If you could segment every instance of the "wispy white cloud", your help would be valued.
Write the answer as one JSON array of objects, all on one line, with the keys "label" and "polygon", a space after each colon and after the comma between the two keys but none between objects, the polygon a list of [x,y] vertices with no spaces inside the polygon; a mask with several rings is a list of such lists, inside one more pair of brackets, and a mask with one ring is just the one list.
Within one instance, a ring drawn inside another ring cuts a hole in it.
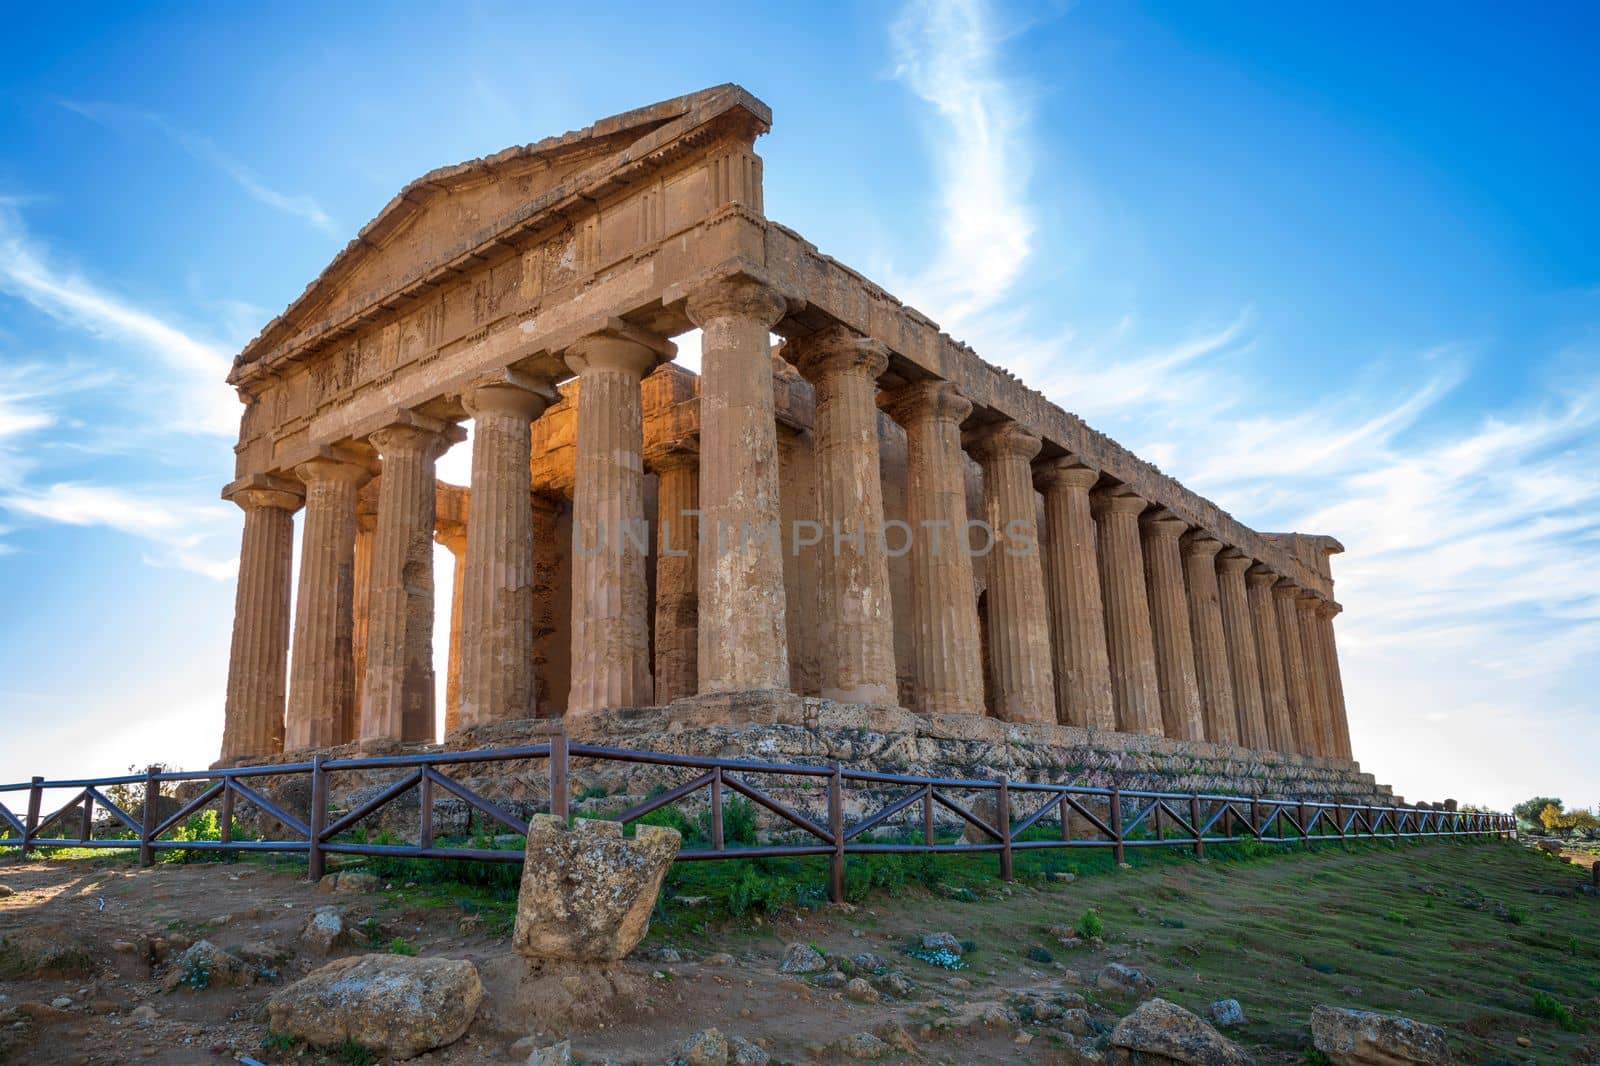
[{"label": "wispy white cloud", "polygon": [[235,524],[228,508],[221,504],[200,504],[186,497],[174,497],[160,487],[138,491],[85,483],[58,482],[41,489],[22,489],[0,495],[0,508],[20,518],[83,527],[103,527],[138,537],[163,547],[164,553],[144,556],[147,563],[193,571],[221,580],[232,576],[236,570],[237,558],[217,557],[204,551],[205,545],[231,532]]},{"label": "wispy white cloud", "polygon": [[338,226],[312,196],[283,193],[269,186],[255,171],[221,148],[208,138],[178,126],[160,114],[106,102],[60,100],[61,106],[90,120],[105,125],[122,125],[143,124],[154,128],[194,158],[221,171],[251,198],[272,209],[304,220],[328,235],[338,236]]}]

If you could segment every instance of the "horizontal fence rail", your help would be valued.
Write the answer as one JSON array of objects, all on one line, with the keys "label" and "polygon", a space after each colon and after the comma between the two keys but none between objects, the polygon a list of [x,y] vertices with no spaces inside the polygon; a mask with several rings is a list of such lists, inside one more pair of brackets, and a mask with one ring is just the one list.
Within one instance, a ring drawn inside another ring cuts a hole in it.
[{"label": "horizontal fence rail", "polygon": [[[998,779],[935,778],[824,766],[772,763],[650,752],[573,743],[555,729],[544,744],[347,759],[314,756],[306,761],[190,772],[148,770],[142,775],[0,784],[0,849],[75,848],[137,849],[146,867],[164,850],[305,853],[311,880],[323,876],[328,854],[521,863],[523,851],[438,844],[434,809],[441,796],[454,797],[483,823],[523,836],[528,820],[465,784],[451,772],[472,764],[544,761],[548,791],[547,813],[564,820],[571,816],[571,761],[639,764],[692,773],[690,780],[607,817],[627,825],[686,802],[704,800],[709,847],[680,847],[678,861],[814,856],[829,857],[829,898],[843,901],[847,856],[894,853],[997,853],[1001,878],[1012,880],[1014,852],[1039,849],[1109,849],[1121,865],[1129,848],[1178,847],[1204,859],[1208,845],[1246,842],[1308,846],[1314,842],[1512,836],[1516,827],[1512,816],[1495,813],[1109,788]],[[730,847],[725,829],[729,793],[769,813],[789,839]],[[361,824],[414,790],[417,794],[416,843],[370,843]],[[338,774],[371,771],[399,771],[399,778],[345,811],[330,811],[331,782]],[[234,840],[234,815],[242,802],[282,828],[281,839]],[[262,779],[309,778],[307,815],[304,819],[270,794]],[[815,816],[752,782],[759,776],[820,795],[825,813]],[[218,813],[218,840],[171,838],[189,819],[215,807]],[[162,815],[161,787],[199,784],[199,792]],[[42,811],[44,793],[66,790],[73,797],[47,814]],[[852,822],[846,819],[847,800],[853,796],[867,807]],[[953,840],[940,840],[940,813],[947,833],[951,823],[965,831]],[[898,828],[900,839],[884,840],[872,834]],[[14,810],[16,793],[26,793],[23,814]],[[979,802],[964,802],[957,793],[978,793]]]}]

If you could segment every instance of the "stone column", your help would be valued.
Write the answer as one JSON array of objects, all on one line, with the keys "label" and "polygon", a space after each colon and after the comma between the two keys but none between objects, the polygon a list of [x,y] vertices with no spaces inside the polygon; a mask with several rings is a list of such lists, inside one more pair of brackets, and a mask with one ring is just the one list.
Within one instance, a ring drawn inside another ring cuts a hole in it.
[{"label": "stone column", "polygon": [[334,457],[319,457],[298,466],[295,472],[306,491],[290,685],[285,736],[285,751],[315,750],[348,743],[354,736],[354,652],[353,643],[354,565],[358,492],[371,473],[355,462]]},{"label": "stone column", "polygon": [[891,705],[898,703],[894,653],[894,624],[887,555],[881,537],[884,522],[877,422],[877,379],[888,367],[888,353],[884,345],[836,325],[792,343],[788,352],[796,367],[814,385],[818,519],[822,525],[821,562],[821,696],[843,702]]},{"label": "stone column", "polygon": [[1333,757],[1336,751],[1329,686],[1326,674],[1326,660],[1322,649],[1318,611],[1321,597],[1311,592],[1302,592],[1296,602],[1308,683],[1309,706],[1316,745],[1316,754],[1322,757]]},{"label": "stone column", "polygon": [[367,664],[361,715],[361,740],[432,741],[435,737],[435,675],[432,656],[434,610],[433,549],[436,492],[435,461],[449,445],[465,436],[459,429],[408,412],[404,418],[370,436],[383,461],[369,605]]},{"label": "stone column", "polygon": [[694,695],[697,690],[698,621],[697,569],[699,510],[698,491],[700,458],[696,441],[690,440],[657,446],[646,456],[647,464],[657,475],[658,534],[656,544],[656,589],[654,677],[656,705],[664,705],[674,700]]},{"label": "stone column", "polygon": [[1353,760],[1353,749],[1350,740],[1347,711],[1332,619],[1342,612],[1342,606],[1333,601],[1323,601],[1318,608],[1318,616],[1330,701],[1336,756],[1348,760]]},{"label": "stone column", "polygon": [[581,339],[565,352],[567,364],[579,376],[576,471],[573,518],[572,680],[567,709],[568,718],[608,708],[647,706],[654,698],[650,659],[649,602],[645,564],[649,549],[648,527],[645,519],[641,379],[662,357],[671,358],[676,349],[668,342],[622,326]]},{"label": "stone column", "polygon": [[1318,755],[1317,738],[1308,670],[1299,625],[1299,612],[1296,605],[1301,590],[1286,578],[1272,587],[1278,621],[1279,640],[1284,666],[1285,684],[1296,752],[1310,756]]},{"label": "stone column", "polygon": [[1185,522],[1163,509],[1150,513],[1141,519],[1143,557],[1147,582],[1165,736],[1178,740],[1206,740],[1187,599],[1178,537],[1188,528]]},{"label": "stone column", "polygon": [[350,737],[359,736],[360,724],[359,720],[366,671],[372,562],[376,527],[376,489],[380,479],[375,478],[358,494],[356,534],[353,557],[354,563],[352,644],[353,676],[352,723]]},{"label": "stone column", "polygon": [[464,550],[457,557],[456,603],[459,607],[459,625],[453,627],[452,652],[459,640],[458,713],[452,717],[447,699],[446,731],[493,722],[531,718],[535,714],[533,509],[530,490],[531,424],[546,407],[548,389],[541,383],[517,380],[509,373],[477,385],[463,394],[463,404],[473,419],[471,482]]},{"label": "stone column", "polygon": [[435,541],[451,552],[453,563],[453,575],[445,694],[444,727],[447,737],[462,725],[463,619],[464,589],[467,582],[468,535],[466,529],[457,526],[441,527],[435,532]]},{"label": "stone column", "polygon": [[907,431],[907,522],[912,528],[912,608],[915,709],[926,714],[983,714],[984,694],[979,622],[974,593],[972,560],[964,546],[968,515],[965,485],[966,459],[961,447],[961,422],[971,412],[971,404],[948,382],[928,380],[908,384],[885,398],[883,407]]},{"label": "stone column", "polygon": [[1245,573],[1253,561],[1236,549],[1228,548],[1218,557],[1216,566],[1222,623],[1230,670],[1239,742],[1242,746],[1259,751],[1273,750],[1267,724],[1255,630],[1251,619]]},{"label": "stone column", "polygon": [[1181,542],[1195,662],[1201,698],[1205,735],[1210,742],[1237,745],[1241,743],[1237,720],[1233,681],[1224,632],[1220,591],[1216,569],[1216,557],[1222,546],[1217,540],[1196,532],[1185,536]]},{"label": "stone column", "polygon": [[1035,469],[1035,485],[1043,494],[1048,536],[1044,567],[1051,624],[1058,723],[1111,731],[1117,729],[1112,689],[1090,493],[1099,473],[1081,464],[1075,456],[1069,455],[1047,461]]},{"label": "stone column", "polygon": [[1148,502],[1121,486],[1091,494],[1092,509],[1097,522],[1098,559],[1105,610],[1108,658],[1119,732],[1160,736],[1164,732],[1149,602],[1145,577],[1138,518]]},{"label": "stone column", "polygon": [[1254,564],[1246,570],[1247,593],[1261,679],[1263,707],[1270,750],[1287,754],[1299,751],[1289,700],[1288,687],[1274,589],[1279,578],[1277,574],[1260,564]]},{"label": "stone column", "polygon": [[220,760],[226,763],[245,757],[275,754],[283,749],[287,662],[289,645],[293,544],[293,514],[301,505],[301,496],[285,481],[280,488],[240,487],[225,494],[244,511],[244,519],[226,695],[224,731]]},{"label": "stone column", "polygon": [[769,332],[787,312],[787,300],[775,289],[754,279],[741,277],[708,282],[687,295],[687,316],[703,330],[700,411],[702,458],[700,480],[702,519],[698,566],[699,595],[698,682],[701,693],[749,690],[788,690],[789,674],[778,474],[779,467]]},{"label": "stone column", "polygon": [[564,506],[564,497],[534,490],[530,495],[533,519],[534,618],[532,665],[535,689],[535,716],[552,718],[554,710],[564,706],[565,693],[555,691],[551,665],[571,647],[562,624],[570,622],[571,610],[563,605],[564,587],[560,580],[564,548],[557,534]]},{"label": "stone column", "polygon": [[996,694],[995,709],[998,717],[1013,722],[1056,722],[1056,712],[1048,617],[1040,558],[1036,500],[1030,463],[1041,448],[1041,439],[1014,422],[1002,422],[978,429],[968,447],[983,469],[985,518],[994,539],[988,554],[988,583],[986,601]]}]

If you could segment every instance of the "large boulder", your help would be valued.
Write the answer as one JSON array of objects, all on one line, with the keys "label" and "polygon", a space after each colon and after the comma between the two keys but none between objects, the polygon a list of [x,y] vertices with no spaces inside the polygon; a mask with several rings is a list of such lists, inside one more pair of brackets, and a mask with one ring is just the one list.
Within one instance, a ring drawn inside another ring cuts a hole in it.
[{"label": "large boulder", "polygon": [[1316,1007],[1310,1019],[1314,1046],[1336,1066],[1408,1066],[1413,1063],[1428,1066],[1445,1066],[1452,1062],[1444,1030],[1439,1027],[1402,1017],[1361,1010],[1324,1006]]},{"label": "large boulder", "polygon": [[1193,1013],[1158,997],[1144,1002],[1116,1026],[1109,1039],[1113,1060],[1133,1066],[1163,1066],[1168,1063],[1180,1063],[1195,1066],[1250,1066],[1254,1060],[1243,1048],[1223,1036]]},{"label": "large boulder", "polygon": [[518,952],[533,958],[606,961],[624,958],[643,938],[665,874],[680,849],[681,837],[676,830],[640,825],[634,838],[625,838],[618,822],[577,819],[570,829],[565,822],[547,815],[535,815],[529,827],[513,944]]},{"label": "large boulder", "polygon": [[459,1039],[471,1024],[484,993],[476,967],[470,961],[374,954],[335,960],[273,995],[268,1002],[272,1030],[298,1038],[315,1047],[333,1047],[350,1040],[386,1060],[411,1058]]}]

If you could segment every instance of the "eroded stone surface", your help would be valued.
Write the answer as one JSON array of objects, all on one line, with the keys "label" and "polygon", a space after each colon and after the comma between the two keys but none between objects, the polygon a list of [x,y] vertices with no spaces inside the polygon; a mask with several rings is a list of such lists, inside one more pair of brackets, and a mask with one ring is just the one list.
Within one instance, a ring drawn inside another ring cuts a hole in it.
[{"label": "eroded stone surface", "polygon": [[1151,1066],[1179,1063],[1195,1066],[1251,1066],[1255,1060],[1243,1048],[1229,1040],[1192,1013],[1165,1000],[1155,998],[1146,1001],[1119,1022],[1109,1038],[1113,1061]]},{"label": "eroded stone surface", "polygon": [[384,1058],[407,1059],[458,1040],[471,1023],[484,992],[476,969],[470,961],[385,955],[368,955],[333,961],[273,995],[267,1004],[273,1030],[300,1038],[315,1047],[327,1048],[351,1041]]},{"label": "eroded stone surface", "polygon": [[1323,1006],[1316,1007],[1310,1019],[1314,1046],[1336,1066],[1446,1066],[1452,1061],[1444,1031],[1439,1027],[1398,1016],[1360,1010]]}]

